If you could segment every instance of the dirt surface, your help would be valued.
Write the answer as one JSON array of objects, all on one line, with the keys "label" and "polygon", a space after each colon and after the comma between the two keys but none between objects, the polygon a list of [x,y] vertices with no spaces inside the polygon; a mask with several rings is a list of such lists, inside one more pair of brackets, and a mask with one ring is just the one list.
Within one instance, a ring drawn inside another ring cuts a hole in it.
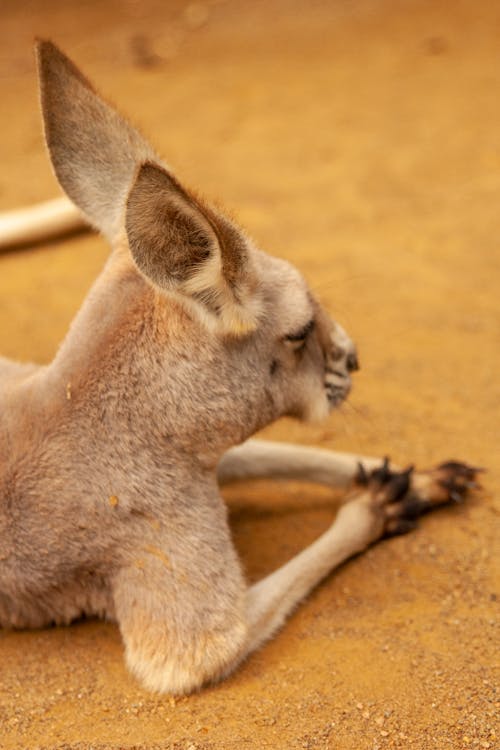
[{"label": "dirt surface", "polygon": [[[43,148],[31,45],[34,34],[50,36],[72,55],[103,91],[147,133],[183,179],[230,207],[263,248],[296,262],[322,300],[359,343],[362,366],[350,404],[319,428],[284,422],[267,429],[265,436],[392,457],[424,466],[451,456],[489,467],[484,492],[466,504],[428,516],[414,534],[384,542],[329,577],[288,622],[282,632],[224,683],[181,701],[145,693],[125,670],[118,629],[95,621],[40,632],[0,633],[0,748],[171,748],[189,750],[237,748],[328,748],[338,750],[495,748],[496,586],[493,547],[498,528],[500,400],[500,218],[500,70],[499,61],[500,5],[494,0],[434,1],[222,2],[22,2],[3,0],[0,12],[0,91],[2,106],[0,209],[54,196],[58,191]],[[83,235],[64,242],[0,256],[0,352],[13,358],[49,361],[108,251],[97,236]],[[324,489],[263,483],[234,487],[227,493],[235,539],[250,580],[259,579],[314,539],[332,521],[335,497]]]}]

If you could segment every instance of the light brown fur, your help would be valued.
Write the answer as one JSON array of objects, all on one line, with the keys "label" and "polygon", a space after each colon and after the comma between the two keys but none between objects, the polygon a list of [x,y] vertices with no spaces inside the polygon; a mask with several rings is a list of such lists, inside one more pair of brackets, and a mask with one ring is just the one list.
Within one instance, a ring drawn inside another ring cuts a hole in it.
[{"label": "light brown fur", "polygon": [[[409,495],[425,509],[448,501],[452,492],[465,493],[474,471],[442,468],[413,478],[375,474],[345,502],[330,530],[285,566],[254,586],[247,588],[231,538],[218,484],[248,476],[294,477],[348,487],[359,469],[357,457],[245,440],[260,428],[285,414],[302,419],[323,418],[350,392],[350,372],[357,368],[354,346],[343,329],[321,310],[300,274],[290,264],[263,253],[230,221],[194,198],[160,162],[144,139],[99,97],[73,64],[48,41],[38,46],[42,104],[48,146],[59,182],[92,223],[110,239],[114,250],[71,327],[53,362],[46,368],[0,361],[0,626],[39,627],[91,614],[118,620],[130,669],[151,689],[182,694],[225,675],[278,629],[289,612],[333,567],[391,531],[397,531],[407,515]],[[363,458],[368,470],[381,462]]]}]

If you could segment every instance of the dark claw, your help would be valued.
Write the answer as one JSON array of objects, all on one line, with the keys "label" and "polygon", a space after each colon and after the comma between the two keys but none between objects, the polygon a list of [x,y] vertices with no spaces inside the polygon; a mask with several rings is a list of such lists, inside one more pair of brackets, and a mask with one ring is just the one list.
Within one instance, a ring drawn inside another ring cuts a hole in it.
[{"label": "dark claw", "polygon": [[372,485],[375,492],[383,490],[384,500],[389,503],[393,503],[401,500],[408,493],[410,486],[410,480],[414,467],[410,466],[402,472],[392,472],[390,469],[389,458],[385,457],[381,466],[368,473],[362,464],[358,462],[358,469],[356,477],[356,483],[366,486]]},{"label": "dark claw", "polygon": [[419,517],[424,511],[426,507],[424,502],[423,502],[416,497],[410,497],[403,503],[403,509],[402,516],[404,519],[413,521]]},{"label": "dark claw", "polygon": [[448,493],[449,499],[460,504],[470,489],[480,489],[480,485],[476,478],[479,473],[485,470],[479,467],[473,467],[458,461],[453,460],[442,463],[436,467],[437,474],[436,479],[439,485],[445,489]]},{"label": "dark claw", "polygon": [[464,484],[457,483],[456,478],[451,478],[449,479],[441,479],[438,483],[444,488],[450,491],[450,493],[455,492],[460,492],[466,490],[466,485]]},{"label": "dark claw", "polygon": [[388,502],[394,502],[402,499],[408,492],[410,485],[410,478],[414,468],[415,467],[411,466],[404,471],[400,473],[392,475],[387,488],[387,496]]},{"label": "dark claw", "polygon": [[439,470],[448,471],[453,473],[457,476],[469,480],[474,480],[476,474],[484,472],[486,469],[483,467],[476,467],[470,466],[462,462],[452,460],[439,464],[436,468]]},{"label": "dark claw", "polygon": [[475,481],[466,481],[465,484],[466,488],[471,489],[481,489],[481,484]]},{"label": "dark claw", "polygon": [[386,456],[383,461],[383,463],[380,467],[376,469],[371,472],[371,478],[377,480],[381,484],[385,484],[393,476],[389,468],[389,458]]},{"label": "dark claw", "polygon": [[454,500],[456,502],[462,502],[465,496],[470,485],[466,484],[460,484],[452,480],[443,480],[438,483],[448,491],[450,499]]},{"label": "dark claw", "polygon": [[366,486],[369,481],[369,476],[365,468],[361,462],[358,462],[358,466],[357,471],[355,478],[355,482],[360,485]]}]

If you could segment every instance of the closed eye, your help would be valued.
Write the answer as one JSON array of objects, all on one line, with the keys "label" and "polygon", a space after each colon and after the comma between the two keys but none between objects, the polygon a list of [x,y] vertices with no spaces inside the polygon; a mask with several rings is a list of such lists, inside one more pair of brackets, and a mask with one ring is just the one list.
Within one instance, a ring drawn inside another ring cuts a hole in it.
[{"label": "closed eye", "polygon": [[299,330],[293,333],[285,335],[285,341],[293,345],[293,348],[296,350],[300,349],[304,344],[307,338],[314,328],[315,326],[315,322],[312,318],[308,323]]}]

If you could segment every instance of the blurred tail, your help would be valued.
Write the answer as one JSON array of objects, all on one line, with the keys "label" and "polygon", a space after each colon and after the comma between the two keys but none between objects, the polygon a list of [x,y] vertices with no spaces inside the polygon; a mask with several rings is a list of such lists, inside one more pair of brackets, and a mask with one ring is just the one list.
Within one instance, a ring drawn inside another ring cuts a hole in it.
[{"label": "blurred tail", "polygon": [[24,208],[0,213],[0,251],[6,249],[48,241],[84,228],[86,223],[81,213],[68,198],[62,197]]}]

